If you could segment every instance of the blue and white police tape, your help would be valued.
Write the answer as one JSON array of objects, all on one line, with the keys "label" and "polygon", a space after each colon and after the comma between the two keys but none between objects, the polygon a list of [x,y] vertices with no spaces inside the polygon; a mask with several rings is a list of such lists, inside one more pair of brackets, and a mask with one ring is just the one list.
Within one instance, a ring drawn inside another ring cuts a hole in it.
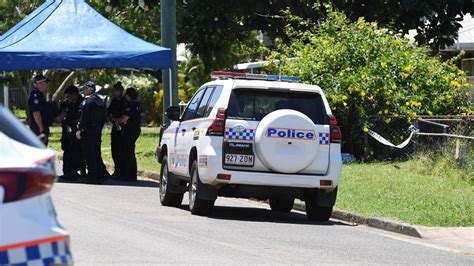
[{"label": "blue and white police tape", "polygon": [[415,126],[411,125],[409,128],[409,129],[411,132],[408,138],[403,142],[397,145],[394,144],[387,140],[377,133],[369,129],[367,133],[376,140],[381,143],[387,146],[389,146],[395,148],[401,149],[407,146],[415,133],[419,131],[418,130]]}]

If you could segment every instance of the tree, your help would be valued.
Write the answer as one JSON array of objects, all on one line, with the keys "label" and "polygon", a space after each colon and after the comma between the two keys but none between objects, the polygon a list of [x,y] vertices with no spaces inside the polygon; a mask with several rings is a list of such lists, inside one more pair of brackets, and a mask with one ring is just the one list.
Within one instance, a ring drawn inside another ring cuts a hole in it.
[{"label": "tree", "polygon": [[329,11],[327,19],[318,23],[291,16],[288,18],[300,24],[305,24],[312,28],[303,32],[289,27],[286,32],[291,39],[290,45],[282,45],[286,53],[281,57],[296,57],[297,60],[286,61],[283,67],[285,74],[299,76],[303,82],[319,85],[327,95],[331,107],[341,123],[346,142],[343,148],[347,151],[359,155],[364,152],[363,137],[370,125],[369,118],[374,115],[385,116],[385,121],[388,125],[393,117],[404,117],[413,118],[419,115],[451,114],[472,113],[472,104],[468,100],[467,94],[463,89],[467,84],[465,73],[458,69],[454,63],[455,59],[442,63],[439,57],[431,57],[429,48],[418,46],[395,34],[390,33],[387,29],[378,27],[377,23],[368,23],[361,18],[353,24],[341,13]]},{"label": "tree", "polygon": [[472,1],[464,0],[363,0],[357,1],[343,0],[333,1],[333,6],[345,12],[352,21],[356,21],[360,17],[364,17],[366,21],[372,22],[376,22],[380,25],[391,28],[404,34],[407,34],[409,30],[415,29],[417,33],[415,39],[420,44],[429,44],[434,51],[452,45],[457,35],[457,31],[461,26],[460,22],[465,14],[472,11]]},{"label": "tree", "polygon": [[20,0],[14,1],[4,0],[0,0],[0,10],[2,11],[0,14],[0,36],[2,35],[17,23],[24,17],[30,13],[35,9],[42,4],[43,1],[27,0]]},{"label": "tree", "polygon": [[351,21],[355,22],[361,17],[370,22],[375,22],[396,32],[407,34],[409,30],[413,29],[417,31],[416,41],[420,44],[429,44],[434,51],[452,44],[457,35],[461,20],[466,13],[471,11],[471,1],[467,0],[362,0],[358,1],[348,0],[299,0],[283,0],[279,1],[267,0],[258,1],[248,0],[231,0],[227,1],[211,0],[207,1],[193,0],[178,0],[178,24],[179,40],[188,44],[192,52],[201,57],[207,69],[214,69],[228,66],[240,58],[229,55],[236,43],[245,43],[249,38],[248,33],[257,30],[264,32],[272,39],[279,38],[287,43],[288,39],[284,29],[289,25],[300,30],[307,30],[306,24],[295,24],[282,13],[286,13],[300,17],[315,23],[326,18],[328,9],[335,9],[344,12]]}]

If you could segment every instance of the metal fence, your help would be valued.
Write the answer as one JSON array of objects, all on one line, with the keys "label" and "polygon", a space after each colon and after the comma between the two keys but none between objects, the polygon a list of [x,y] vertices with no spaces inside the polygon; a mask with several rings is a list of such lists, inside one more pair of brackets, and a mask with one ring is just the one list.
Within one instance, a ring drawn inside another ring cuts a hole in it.
[{"label": "metal fence", "polygon": [[390,142],[396,145],[407,139],[414,130],[412,140],[403,148],[395,148],[386,145],[366,134],[364,139],[365,149],[365,153],[363,157],[367,160],[404,160],[409,158],[417,153],[424,152],[439,152],[442,150],[451,154],[457,158],[464,156],[471,156],[474,149],[474,116],[421,116],[413,118],[407,117],[383,116],[374,116],[369,119],[370,129],[378,134]]}]

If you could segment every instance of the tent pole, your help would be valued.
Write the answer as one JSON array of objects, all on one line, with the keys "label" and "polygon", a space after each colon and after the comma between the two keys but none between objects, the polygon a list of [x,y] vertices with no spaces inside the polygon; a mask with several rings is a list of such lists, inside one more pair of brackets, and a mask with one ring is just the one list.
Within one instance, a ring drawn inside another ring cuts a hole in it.
[{"label": "tent pole", "polygon": [[5,81],[3,84],[4,96],[4,106],[7,110],[9,107],[9,88]]}]

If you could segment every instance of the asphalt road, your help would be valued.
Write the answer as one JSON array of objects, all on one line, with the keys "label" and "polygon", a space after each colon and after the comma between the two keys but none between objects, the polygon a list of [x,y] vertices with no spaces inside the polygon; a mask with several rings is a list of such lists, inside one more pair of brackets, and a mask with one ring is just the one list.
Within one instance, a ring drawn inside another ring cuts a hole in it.
[{"label": "asphalt road", "polygon": [[70,183],[59,183],[55,185],[52,195],[60,223],[70,232],[72,249],[76,265],[96,265],[115,264],[128,265],[161,264],[319,264],[447,264],[474,265],[474,257],[460,255],[410,242],[411,237],[394,237],[377,230],[358,226],[353,226],[336,221],[324,223],[308,223],[303,213],[278,214],[272,213],[266,205],[248,200],[218,198],[215,210],[211,217],[192,216],[187,209],[187,193],[182,208],[162,207],[159,202],[158,193],[158,183],[151,181],[141,181],[134,186],[117,183],[99,186]]}]

